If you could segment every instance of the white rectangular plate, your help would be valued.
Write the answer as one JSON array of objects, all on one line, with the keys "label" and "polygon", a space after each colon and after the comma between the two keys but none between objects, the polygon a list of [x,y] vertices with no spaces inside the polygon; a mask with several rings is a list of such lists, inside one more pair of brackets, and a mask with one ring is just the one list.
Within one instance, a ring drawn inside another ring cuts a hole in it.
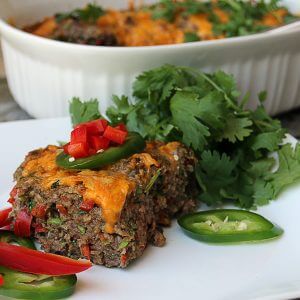
[{"label": "white rectangular plate", "polygon": [[[149,246],[143,256],[125,270],[115,269],[110,269],[100,266],[95,266],[90,270],[78,276],[79,281],[76,293],[71,298],[75,300],[89,300],[96,299],[107,300],[116,299],[120,300],[147,299],[200,299],[211,300],[220,299],[224,300],[243,299],[290,299],[300,296],[300,216],[300,185],[292,187],[282,194],[278,199],[265,207],[259,208],[258,212],[284,228],[285,232],[281,239],[267,243],[229,246],[215,246],[201,243],[191,239],[183,234],[175,221],[170,229],[164,229],[167,240],[166,246],[162,248]],[[12,177],[13,173],[30,150],[50,144],[56,144],[58,140],[67,140],[70,129],[69,119],[50,119],[35,121],[25,121],[0,124],[1,145],[0,150],[0,208],[6,207],[9,192],[13,185]]]}]

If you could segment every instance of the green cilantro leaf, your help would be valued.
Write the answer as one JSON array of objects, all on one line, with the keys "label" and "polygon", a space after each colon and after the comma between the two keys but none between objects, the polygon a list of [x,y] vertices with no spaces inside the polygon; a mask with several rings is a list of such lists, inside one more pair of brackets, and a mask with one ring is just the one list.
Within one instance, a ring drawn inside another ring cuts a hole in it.
[{"label": "green cilantro leaf", "polygon": [[252,133],[252,129],[250,128],[252,124],[251,120],[247,118],[236,118],[238,117],[232,115],[228,117],[224,125],[224,131],[221,137],[220,136],[220,140],[225,139],[229,140],[230,142],[235,143],[237,140],[242,141]]},{"label": "green cilantro leaf", "polygon": [[[164,65],[164,66],[147,71],[137,77],[133,85],[133,97],[113,96],[113,104],[107,111],[107,115],[113,124],[124,122],[129,130],[139,132],[146,140],[178,141],[183,143],[194,151],[199,162],[196,167],[195,175],[199,184],[199,197],[201,201],[211,205],[216,205],[231,202],[241,207],[250,208],[266,204],[277,196],[284,187],[300,179],[300,145],[294,150],[290,145],[280,146],[285,135],[286,131],[278,120],[271,118],[267,113],[262,103],[267,93],[260,93],[258,101],[258,106],[254,111],[244,108],[248,98],[240,99],[240,95],[233,77],[221,71],[210,74],[206,74],[192,68]],[[85,103],[76,98],[71,102],[70,110],[73,123],[76,124],[100,117],[97,100],[92,100]],[[275,163],[270,154],[278,151],[279,161],[279,168],[272,174]]]},{"label": "green cilantro leaf", "polygon": [[177,10],[177,6],[175,2],[172,0],[161,0],[160,3],[157,4],[152,7],[152,18],[155,19],[165,19],[170,22],[172,22],[173,21]]},{"label": "green cilantro leaf", "polygon": [[200,195],[199,198],[207,204],[209,205],[218,204],[222,203],[223,197],[221,193],[224,188],[233,183],[236,179],[236,175],[234,174],[234,170],[236,166],[236,162],[231,160],[229,156],[224,153],[222,155],[216,151],[205,151],[201,154],[201,158],[199,162],[196,167],[196,176],[197,180],[203,191]]},{"label": "green cilantro leaf", "polygon": [[294,150],[291,144],[287,144],[283,145],[281,149],[278,152],[279,163],[279,167],[277,171],[273,173],[268,176],[268,180],[272,185],[274,193],[273,194],[273,198],[277,197],[280,192],[287,186],[291,184],[300,179],[300,145],[298,142]]},{"label": "green cilantro leaf", "polygon": [[57,22],[62,22],[63,20],[71,18],[74,19],[87,22],[94,23],[98,20],[99,17],[105,14],[105,12],[102,7],[99,6],[95,4],[93,4],[89,3],[85,8],[81,9],[76,9],[70,12],[66,13],[60,13],[55,15]]},{"label": "green cilantro leaf", "polygon": [[279,148],[279,144],[280,144],[283,138],[283,134],[279,131],[276,131],[272,132],[267,132],[261,133],[253,137],[251,147],[254,151],[261,149],[265,149],[271,152],[275,151]]},{"label": "green cilantro leaf", "polygon": [[126,123],[127,117],[127,116],[133,109],[127,97],[123,95],[119,98],[118,96],[114,95],[113,95],[112,99],[115,106],[110,106],[107,110],[106,114],[110,119],[113,124],[124,123]]},{"label": "green cilantro leaf", "polygon": [[70,104],[69,108],[71,119],[73,126],[75,126],[78,124],[82,123],[101,118],[102,117],[99,111],[99,105],[98,100],[94,99],[89,101],[83,102],[81,102],[79,98],[73,98]]},{"label": "green cilantro leaf", "polygon": [[267,91],[261,91],[258,95],[259,100],[262,104],[263,101],[264,103],[267,98]]},{"label": "green cilantro leaf", "polygon": [[196,150],[202,150],[207,143],[207,138],[210,134],[208,129],[199,119],[199,100],[197,95],[190,92],[182,91],[178,91],[171,100],[170,109],[171,109],[174,125],[178,127],[182,131],[183,135],[182,139],[183,143],[188,146],[192,146]]}]

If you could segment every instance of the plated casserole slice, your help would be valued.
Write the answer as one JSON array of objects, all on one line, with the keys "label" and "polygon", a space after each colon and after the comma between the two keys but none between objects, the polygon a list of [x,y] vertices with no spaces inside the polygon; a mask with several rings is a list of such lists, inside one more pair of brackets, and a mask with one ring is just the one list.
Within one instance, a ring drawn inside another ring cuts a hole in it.
[{"label": "plated casserole slice", "polygon": [[[65,170],[60,168],[56,165],[55,160],[59,148],[55,146],[50,146],[30,152],[15,174],[17,194],[15,200],[12,216],[16,216],[22,210],[30,211],[33,216],[31,233],[41,245],[46,252],[56,253],[74,258],[90,258],[93,263],[104,265],[108,267],[125,267],[133,260],[142,255],[147,245],[151,243],[157,246],[164,246],[165,240],[161,226],[169,225],[173,216],[195,210],[196,206],[195,194],[197,189],[194,184],[193,173],[196,160],[193,152],[177,142],[165,144],[157,142],[150,142],[144,152],[119,161],[100,171],[84,170],[79,171]],[[90,202],[94,204],[87,209]]]}]

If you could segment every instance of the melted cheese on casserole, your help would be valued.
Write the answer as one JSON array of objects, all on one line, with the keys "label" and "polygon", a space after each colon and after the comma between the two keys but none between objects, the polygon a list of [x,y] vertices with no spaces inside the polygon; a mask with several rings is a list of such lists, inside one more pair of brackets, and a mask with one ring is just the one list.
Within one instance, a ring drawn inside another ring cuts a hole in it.
[{"label": "melted cheese on casserole", "polygon": [[[153,19],[151,12],[140,9],[135,9],[133,5],[127,10],[107,10],[105,14],[98,19],[97,23],[100,29],[106,34],[113,34],[117,39],[119,45],[128,46],[145,46],[183,43],[185,40],[185,32],[195,32],[203,40],[207,40],[224,38],[224,35],[216,35],[213,31],[213,23],[209,18],[208,14],[202,13],[185,16],[179,13],[175,17],[174,22],[169,22],[164,19]],[[266,14],[258,23],[269,26],[277,26],[284,23],[284,17],[287,13],[287,9],[279,9]],[[31,33],[46,37],[50,37],[59,25],[55,23],[55,17],[48,18]],[[230,14],[216,6],[213,10],[221,22],[226,24],[230,19]]]},{"label": "melted cheese on casserole", "polygon": [[33,32],[33,34],[44,37],[51,35],[58,26],[58,25],[56,22],[54,17],[50,17],[52,18],[46,18],[42,24],[36,29]]},{"label": "melted cheese on casserole", "polygon": [[[128,195],[134,191],[136,185],[134,181],[130,179],[123,173],[114,171],[106,170],[94,171],[90,170],[74,171],[70,171],[62,169],[57,166],[55,161],[58,149],[56,146],[50,146],[37,155],[32,155],[29,160],[23,164],[23,169],[22,176],[28,176],[33,174],[40,178],[42,188],[49,189],[53,183],[59,180],[60,184],[65,186],[74,187],[79,185],[84,187],[80,193],[84,200],[93,200],[95,204],[101,207],[104,220],[105,220],[105,231],[109,233],[114,233],[114,226],[118,220]],[[147,169],[154,165],[158,166],[158,162],[146,153],[133,155],[142,160]]]}]

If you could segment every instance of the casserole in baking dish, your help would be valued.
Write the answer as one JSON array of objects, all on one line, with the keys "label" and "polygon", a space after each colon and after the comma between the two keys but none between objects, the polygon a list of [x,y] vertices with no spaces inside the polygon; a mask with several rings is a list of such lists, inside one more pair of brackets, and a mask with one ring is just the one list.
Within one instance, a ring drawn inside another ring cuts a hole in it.
[{"label": "casserole in baking dish", "polygon": [[[182,44],[139,47],[104,47],[66,43],[51,40],[32,35],[15,28],[4,21],[11,17],[18,21],[17,26],[22,26],[39,21],[41,17],[48,16],[60,11],[66,11],[86,5],[89,1],[79,0],[53,0],[45,2],[34,0],[21,2],[14,0],[3,0],[0,5],[1,18],[0,29],[2,36],[2,45],[8,82],[13,95],[18,103],[32,115],[36,117],[50,117],[63,116],[67,114],[68,102],[74,95],[86,99],[98,97],[101,103],[101,108],[103,112],[111,102],[111,93],[129,94],[132,81],[137,74],[147,69],[167,63],[192,66],[209,71],[221,69],[231,73],[236,77],[241,90],[248,91],[253,95],[262,90],[269,91],[266,106],[269,113],[273,114],[288,110],[300,105],[299,75],[300,65],[300,53],[299,48],[300,28],[297,24],[287,31],[281,30],[274,32],[266,32],[240,37]],[[282,1],[294,13],[300,11],[299,7],[300,3],[296,0]],[[111,1],[100,0],[94,2],[105,7],[111,7]],[[125,1],[117,0],[113,2],[115,8],[121,8],[125,6]],[[155,1],[144,1],[151,4]]]}]

